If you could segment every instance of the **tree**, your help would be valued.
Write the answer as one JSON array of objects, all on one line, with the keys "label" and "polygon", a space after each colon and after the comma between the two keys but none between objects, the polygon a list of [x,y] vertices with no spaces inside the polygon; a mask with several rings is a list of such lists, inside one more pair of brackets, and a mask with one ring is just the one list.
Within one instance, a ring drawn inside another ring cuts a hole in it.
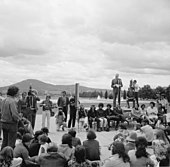
[{"label": "tree", "polygon": [[104,95],[106,100],[108,97],[108,93],[106,89],[105,93],[106,94]]},{"label": "tree", "polygon": [[156,94],[154,90],[149,86],[151,85],[144,85],[144,87],[142,87],[139,91],[139,97],[143,99],[156,99]]},{"label": "tree", "polygon": [[111,92],[109,95],[109,99],[113,99],[113,94]]},{"label": "tree", "polygon": [[102,90],[99,94],[102,99],[103,97],[103,93]]},{"label": "tree", "polygon": [[165,94],[165,90],[166,92],[165,88],[164,88],[160,86],[158,86],[157,88],[156,86],[155,93],[158,94]]}]

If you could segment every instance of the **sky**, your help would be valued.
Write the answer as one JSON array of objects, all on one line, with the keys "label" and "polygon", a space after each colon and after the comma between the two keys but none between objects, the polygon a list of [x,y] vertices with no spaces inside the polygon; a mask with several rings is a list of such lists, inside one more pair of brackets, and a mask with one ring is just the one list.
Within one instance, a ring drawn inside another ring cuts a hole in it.
[{"label": "sky", "polygon": [[141,87],[147,84],[154,88],[159,85],[164,86],[170,85],[170,0],[102,0],[47,0],[0,0],[0,86],[5,86],[27,79],[37,79],[48,83],[57,84],[70,84],[79,83],[84,86],[108,89],[110,89],[111,81],[114,77],[118,72],[123,82],[124,88],[127,88],[131,79],[136,79]]}]

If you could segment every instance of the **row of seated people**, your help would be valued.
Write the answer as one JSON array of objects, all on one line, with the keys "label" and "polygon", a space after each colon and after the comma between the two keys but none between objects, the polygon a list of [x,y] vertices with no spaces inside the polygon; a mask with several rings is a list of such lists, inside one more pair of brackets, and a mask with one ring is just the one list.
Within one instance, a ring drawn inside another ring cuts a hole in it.
[{"label": "row of seated people", "polygon": [[155,126],[158,121],[159,120],[166,125],[166,112],[167,112],[164,107],[163,107],[161,103],[158,103],[156,107],[156,105],[155,102],[150,102],[148,107],[146,109],[145,104],[140,105],[142,106],[141,107],[140,109],[136,104],[135,106],[132,110],[131,114],[131,118],[139,123],[141,123],[143,119],[147,119],[151,125]]},{"label": "row of seated people", "polygon": [[120,122],[125,122],[129,123],[129,121],[136,121],[137,123],[141,123],[144,119],[148,120],[151,125],[155,126],[155,125],[157,122],[159,120],[165,124],[166,124],[166,113],[165,109],[162,105],[161,103],[158,103],[157,107],[154,102],[150,102],[149,106],[146,108],[145,104],[142,104],[141,107],[138,107],[137,103],[135,106],[131,111],[128,118],[123,114],[123,111],[121,107],[119,106],[116,107],[112,109],[112,108],[111,104],[107,104],[107,107],[104,111],[104,105],[103,103],[99,103],[98,108],[97,110],[94,104],[91,106],[89,111],[86,111],[83,106],[80,107],[79,114],[79,119],[88,118],[87,122],[90,128],[94,127],[93,126],[93,123],[97,122],[97,131],[101,131],[104,130],[109,131],[111,126],[110,122],[114,120],[116,124],[115,127],[116,130]]},{"label": "row of seated people", "polygon": [[115,121],[116,123],[115,129],[117,129],[120,122],[128,122],[125,118],[123,114],[122,110],[120,106],[115,107],[112,111],[111,107],[112,108],[111,104],[107,104],[107,107],[104,111],[104,105],[103,103],[99,103],[98,108],[97,110],[94,104],[91,106],[89,111],[86,111],[83,106],[81,106],[79,112],[78,116],[80,121],[82,120],[80,119],[86,118],[84,117],[88,118],[88,121],[87,121],[90,128],[94,127],[93,126],[93,123],[97,123],[97,131],[103,131],[101,130],[109,131],[111,126],[110,123],[111,121]]}]

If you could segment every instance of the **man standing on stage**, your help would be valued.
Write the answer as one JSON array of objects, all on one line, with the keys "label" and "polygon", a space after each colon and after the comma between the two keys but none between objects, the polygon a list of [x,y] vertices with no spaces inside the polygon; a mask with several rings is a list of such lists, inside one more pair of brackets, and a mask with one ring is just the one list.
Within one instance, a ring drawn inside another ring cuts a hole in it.
[{"label": "man standing on stage", "polygon": [[137,80],[134,80],[133,84],[134,88],[134,94],[137,106],[139,107],[138,96],[139,89],[139,85],[137,84]]},{"label": "man standing on stage", "polygon": [[122,81],[119,77],[119,74],[116,74],[114,79],[112,81],[111,86],[113,89],[113,107],[116,107],[116,101],[118,95],[118,103],[120,106],[120,97],[121,87],[123,87]]},{"label": "man standing on stage", "polygon": [[57,103],[58,105],[58,107],[62,107],[63,109],[63,111],[65,115],[65,122],[67,122],[67,115],[68,111],[69,99],[66,95],[66,91],[63,91],[62,94],[61,98],[60,96]]}]

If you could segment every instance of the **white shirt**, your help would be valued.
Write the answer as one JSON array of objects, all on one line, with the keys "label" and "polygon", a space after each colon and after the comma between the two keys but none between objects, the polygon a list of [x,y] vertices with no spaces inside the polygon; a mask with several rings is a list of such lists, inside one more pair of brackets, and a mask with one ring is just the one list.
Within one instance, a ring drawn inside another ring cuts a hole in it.
[{"label": "white shirt", "polygon": [[141,128],[142,131],[145,135],[146,139],[148,142],[152,142],[154,138],[154,134],[153,129],[150,125],[146,125],[142,127]]},{"label": "white shirt", "polygon": [[139,90],[139,85],[136,83],[134,86],[134,92],[138,92]]},{"label": "white shirt", "polygon": [[158,113],[158,111],[156,107],[151,108],[150,105],[147,109],[147,113],[150,119],[151,118],[156,118]]},{"label": "white shirt", "polygon": [[[40,156],[42,153],[47,153],[48,143],[44,143],[46,144],[42,144],[40,147],[38,156]],[[42,151],[43,149],[43,152]]]}]

